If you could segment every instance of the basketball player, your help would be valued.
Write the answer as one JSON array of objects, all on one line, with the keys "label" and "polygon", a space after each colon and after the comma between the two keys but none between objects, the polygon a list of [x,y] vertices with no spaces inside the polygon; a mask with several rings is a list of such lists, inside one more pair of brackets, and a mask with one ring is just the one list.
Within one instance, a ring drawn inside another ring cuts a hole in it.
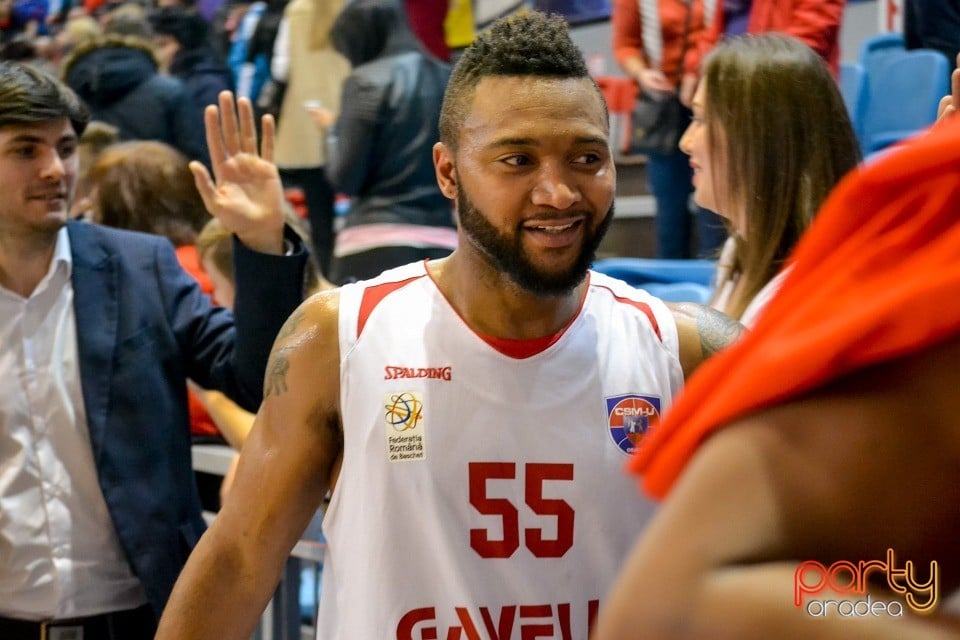
[{"label": "basketball player", "polygon": [[476,40],[457,65],[446,93],[434,158],[439,186],[457,205],[460,247],[447,259],[403,266],[374,279],[311,298],[289,320],[274,346],[262,408],[242,455],[234,493],[186,568],[165,613],[158,639],[247,638],[271,594],[290,550],[329,488],[333,492],[323,525],[329,544],[324,570],[317,637],[324,639],[585,638],[604,594],[651,511],[621,470],[639,435],[626,431],[641,418],[653,429],[690,368],[738,334],[739,324],[695,304],[672,310],[648,294],[587,270],[612,216],[615,177],[605,104],[562,20],[532,12],[500,22]]},{"label": "basketball player", "polygon": [[[633,465],[650,494],[669,499],[636,547],[604,611],[594,640],[665,639],[856,638],[907,640],[960,638],[960,619],[940,605],[960,586],[960,392],[960,228],[957,205],[960,193],[960,119],[952,115],[930,133],[896,149],[858,175],[848,176],[824,205],[792,258],[792,272],[760,321],[742,342],[703,367],[690,381],[658,433],[648,439]],[[944,99],[940,113],[953,114],[960,103],[960,71],[954,71],[953,97]]]}]

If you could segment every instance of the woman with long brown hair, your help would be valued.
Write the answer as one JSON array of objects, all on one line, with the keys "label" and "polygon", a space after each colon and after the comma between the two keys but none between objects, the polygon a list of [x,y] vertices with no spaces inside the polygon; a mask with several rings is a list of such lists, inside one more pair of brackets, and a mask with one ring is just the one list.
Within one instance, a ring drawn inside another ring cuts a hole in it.
[{"label": "woman with long brown hair", "polygon": [[838,181],[860,161],[860,149],[837,84],[823,61],[808,47],[794,38],[777,34],[734,38],[717,47],[706,61],[702,80],[693,101],[693,121],[680,142],[681,149],[689,155],[694,172],[694,198],[699,205],[717,212],[726,220],[731,236],[720,255],[716,293],[711,305],[749,326],[783,280],[786,259],[810,223],[815,212]]}]

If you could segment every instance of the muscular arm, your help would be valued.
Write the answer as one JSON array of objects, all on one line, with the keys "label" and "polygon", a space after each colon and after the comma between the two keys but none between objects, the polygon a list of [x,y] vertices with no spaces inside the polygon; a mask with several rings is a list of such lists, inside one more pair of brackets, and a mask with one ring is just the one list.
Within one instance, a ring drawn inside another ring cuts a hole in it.
[{"label": "muscular arm", "polygon": [[718,351],[732,343],[746,330],[739,322],[720,312],[707,306],[694,303],[668,303],[667,305],[673,314],[678,332],[680,347],[680,359],[685,377],[689,376],[701,363]]},{"label": "muscular arm", "polygon": [[[884,560],[887,548],[896,549],[898,569],[909,559],[916,563],[918,579],[927,580],[931,559],[940,562],[941,595],[956,587],[959,555],[955,542],[960,516],[955,506],[960,498],[960,431],[954,417],[960,409],[954,389],[960,380],[954,364],[960,355],[960,342],[949,351],[893,362],[834,384],[806,398],[759,413],[716,433],[702,446],[636,548],[604,606],[594,640],[623,640],[640,637],[652,640],[788,638],[960,639],[960,624],[944,616],[866,617],[814,617],[794,605],[794,572],[802,560],[823,562]],[[873,591],[872,600],[904,600],[888,591]],[[843,599],[827,591],[822,598]]]},{"label": "muscular arm", "polygon": [[163,615],[157,639],[168,640],[249,638],[279,579],[284,562],[330,486],[341,454],[342,434],[339,422],[339,357],[337,327],[338,291],[315,295],[294,312],[278,335],[268,366],[264,400],[244,448],[231,497],[195,549],[177,583]]}]

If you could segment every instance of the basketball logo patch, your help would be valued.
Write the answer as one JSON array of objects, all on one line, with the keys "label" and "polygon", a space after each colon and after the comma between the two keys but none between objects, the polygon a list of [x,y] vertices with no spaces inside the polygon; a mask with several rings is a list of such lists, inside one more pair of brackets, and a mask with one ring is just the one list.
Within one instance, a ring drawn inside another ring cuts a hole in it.
[{"label": "basketball logo patch", "polygon": [[424,460],[426,455],[425,440],[425,420],[423,410],[423,397],[421,392],[391,392],[384,397],[384,420],[388,460],[392,462],[401,461]]},{"label": "basketball logo patch", "polygon": [[644,438],[659,426],[661,401],[658,396],[628,394],[605,399],[608,422],[609,433],[615,444],[625,453],[632,454],[640,447]]}]

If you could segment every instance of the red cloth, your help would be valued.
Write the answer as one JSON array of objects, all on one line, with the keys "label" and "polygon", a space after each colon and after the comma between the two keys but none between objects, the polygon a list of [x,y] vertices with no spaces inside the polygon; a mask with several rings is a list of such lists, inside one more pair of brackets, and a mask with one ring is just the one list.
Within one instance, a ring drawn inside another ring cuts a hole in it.
[{"label": "red cloth", "polygon": [[[839,42],[840,28],[844,10],[845,0],[752,0],[747,30],[751,34],[770,32],[780,32],[798,38],[824,58],[835,77],[839,77],[840,47]],[[723,0],[718,0],[712,25],[698,42],[698,51],[686,58],[687,71],[697,71],[704,57],[719,40],[724,31]]]},{"label": "red cloth", "polygon": [[445,39],[444,23],[449,6],[448,0],[405,0],[404,5],[410,27],[427,51],[442,61],[449,62],[451,58],[451,53]]},{"label": "red cloth", "polygon": [[[680,55],[683,48],[684,32],[688,9],[684,0],[658,0],[663,47],[663,62],[660,69],[670,80],[677,84],[681,66]],[[637,0],[614,0],[611,18],[613,55],[621,66],[625,60],[639,56],[647,61],[644,54],[641,21]],[[692,55],[699,59],[697,55],[697,44],[705,33],[703,5],[702,0],[692,0],[689,10],[691,11],[686,58]]]},{"label": "red cloth", "polygon": [[739,343],[710,359],[689,381],[654,433],[627,466],[642,477],[643,487],[656,498],[665,496],[701,443],[716,430],[748,414],[791,399],[856,370],[923,350],[960,334],[960,116],[950,123],[903,146],[864,170],[847,176],[825,203],[791,258],[793,269],[755,327]]},{"label": "red cloth", "polygon": [[[175,249],[176,255],[181,267],[197,280],[200,285],[202,292],[212,297],[213,286],[206,273],[202,268],[199,253],[195,245],[184,245]],[[188,406],[190,421],[191,434],[195,436],[219,436],[220,432],[202,403],[193,392],[188,390]]]}]

